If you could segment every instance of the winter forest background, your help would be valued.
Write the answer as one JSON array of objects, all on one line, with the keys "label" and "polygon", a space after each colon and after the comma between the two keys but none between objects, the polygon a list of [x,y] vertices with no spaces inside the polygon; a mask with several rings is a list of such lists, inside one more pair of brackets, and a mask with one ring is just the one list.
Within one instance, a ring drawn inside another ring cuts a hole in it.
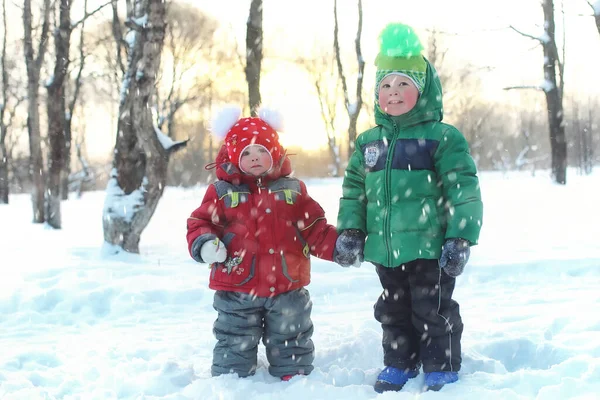
[{"label": "winter forest background", "polygon": [[[426,55],[438,69],[444,88],[445,120],[457,126],[468,139],[479,170],[550,170],[553,181],[567,185],[566,166],[575,167],[578,174],[589,174],[600,158],[597,71],[600,42],[600,3],[585,0],[555,1],[543,0],[513,1],[520,13],[509,12],[509,5],[465,0],[446,5],[441,2],[338,1],[264,1],[51,0],[2,1],[0,144],[0,203],[8,203],[10,193],[32,193],[33,221],[61,228],[60,207],[68,192],[108,189],[105,213],[106,242],[136,252],[142,227],[148,223],[166,185],[187,187],[211,181],[213,175],[202,167],[211,162],[220,143],[214,143],[209,132],[210,116],[225,103],[244,105],[248,113],[261,103],[281,109],[289,127],[281,139],[293,157],[297,177],[341,176],[354,136],[372,124],[374,58],[378,32],[387,22],[401,20],[414,26],[424,43]],[[123,202],[141,205],[128,211],[119,210]],[[125,230],[129,237],[117,240]]]}]

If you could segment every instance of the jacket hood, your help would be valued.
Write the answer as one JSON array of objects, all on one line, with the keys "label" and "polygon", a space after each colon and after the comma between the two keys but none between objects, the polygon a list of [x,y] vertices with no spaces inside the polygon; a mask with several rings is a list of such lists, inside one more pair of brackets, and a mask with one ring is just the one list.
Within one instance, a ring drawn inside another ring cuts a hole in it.
[{"label": "jacket hood", "polygon": [[392,116],[382,111],[378,105],[379,82],[376,82],[374,105],[376,124],[391,127],[395,124],[401,128],[429,121],[442,121],[443,117],[442,86],[437,72],[433,66],[426,59],[427,67],[426,80],[423,92],[420,96],[414,108],[407,113],[399,116]]}]

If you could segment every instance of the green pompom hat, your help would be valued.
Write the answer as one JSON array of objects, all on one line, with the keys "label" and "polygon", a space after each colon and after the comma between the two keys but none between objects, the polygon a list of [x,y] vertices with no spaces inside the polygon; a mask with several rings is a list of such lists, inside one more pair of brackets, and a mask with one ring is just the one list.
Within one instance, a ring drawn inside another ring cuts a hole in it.
[{"label": "green pompom hat", "polygon": [[378,96],[380,81],[388,75],[394,73],[403,74],[412,79],[421,94],[425,86],[427,64],[424,58],[421,54],[423,47],[417,35],[411,27],[400,23],[390,23],[381,32],[379,38],[380,51],[375,60],[375,65],[377,66],[376,79],[376,99]]}]

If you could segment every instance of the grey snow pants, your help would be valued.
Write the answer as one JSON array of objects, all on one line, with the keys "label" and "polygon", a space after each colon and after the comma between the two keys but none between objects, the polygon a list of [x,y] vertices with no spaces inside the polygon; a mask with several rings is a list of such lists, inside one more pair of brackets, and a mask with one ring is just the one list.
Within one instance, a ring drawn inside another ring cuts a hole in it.
[{"label": "grey snow pants", "polygon": [[312,306],[308,290],[303,288],[268,298],[257,297],[244,293],[221,291],[215,293],[213,305],[218,314],[213,331],[218,341],[213,351],[213,362],[211,370],[213,376],[232,373],[237,373],[241,378],[254,374],[257,366],[257,351],[261,336],[265,346],[270,374],[277,377],[298,374],[308,375],[313,370],[314,346],[312,341],[313,325],[310,317]]}]

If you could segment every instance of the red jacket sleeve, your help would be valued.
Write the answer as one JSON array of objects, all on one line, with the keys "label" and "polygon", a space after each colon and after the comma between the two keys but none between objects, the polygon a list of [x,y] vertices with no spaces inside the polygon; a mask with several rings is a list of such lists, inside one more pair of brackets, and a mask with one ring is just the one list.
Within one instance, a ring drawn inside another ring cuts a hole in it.
[{"label": "red jacket sleeve", "polygon": [[210,185],[207,189],[201,205],[197,209],[193,211],[191,215],[187,220],[187,235],[188,249],[192,257],[197,261],[202,262],[199,258],[199,249],[204,242],[221,236],[222,228],[222,224],[224,220],[224,215],[218,203],[218,196],[214,185]]},{"label": "red jacket sleeve", "polygon": [[318,202],[317,202],[308,195],[307,189],[304,183],[300,181],[302,195],[299,207],[299,218],[297,223],[303,237],[309,245],[311,254],[324,260],[333,261],[333,254],[337,237],[336,228],[332,225],[328,224],[325,216],[325,212]]}]

